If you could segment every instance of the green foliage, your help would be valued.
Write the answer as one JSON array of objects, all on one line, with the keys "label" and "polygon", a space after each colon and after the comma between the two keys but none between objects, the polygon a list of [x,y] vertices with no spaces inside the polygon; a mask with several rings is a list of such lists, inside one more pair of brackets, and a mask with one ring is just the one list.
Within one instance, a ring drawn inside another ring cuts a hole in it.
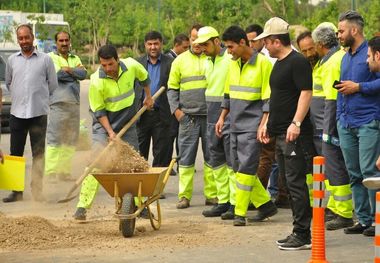
[{"label": "green foliage", "polygon": [[[99,46],[108,42],[120,47],[127,47],[124,55],[131,54],[135,56],[143,51],[143,41],[145,33],[151,30],[157,30],[163,33],[165,43],[165,49],[169,49],[175,36],[179,33],[188,33],[190,27],[195,23],[214,26],[221,33],[229,26],[235,24],[245,27],[250,24],[255,23],[263,25],[271,16],[281,16],[293,25],[297,24],[303,25],[312,30],[320,23],[327,21],[337,24],[339,14],[351,8],[351,1],[345,0],[320,1],[318,6],[311,5],[309,0],[195,0],[189,1],[175,0],[50,0],[45,0],[46,11],[52,13],[63,13],[66,21],[70,22],[73,48],[81,52],[85,52],[94,64],[96,51]],[[364,17],[366,22],[365,33],[368,38],[380,29],[380,0],[356,0],[357,9]],[[0,0],[0,9],[17,10],[27,12],[43,12],[43,0]]]}]

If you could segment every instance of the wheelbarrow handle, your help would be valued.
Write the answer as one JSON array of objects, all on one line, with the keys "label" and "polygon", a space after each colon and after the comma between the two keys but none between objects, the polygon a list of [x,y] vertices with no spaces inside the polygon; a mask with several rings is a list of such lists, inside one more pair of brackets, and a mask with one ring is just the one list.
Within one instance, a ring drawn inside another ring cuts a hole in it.
[{"label": "wheelbarrow handle", "polygon": [[[112,139],[107,145],[100,153],[92,163],[86,168],[84,172],[76,181],[64,199],[59,200],[58,203],[64,203],[70,201],[75,198],[76,195],[72,196],[71,197],[72,194],[78,187],[82,183],[86,176],[90,174],[93,169],[97,166],[98,162],[102,160],[104,157],[104,155],[114,143]],[[117,134],[115,138],[120,139],[126,132],[138,119],[147,109],[147,105],[144,105],[128,122]],[[163,86],[151,97],[154,101],[163,93],[166,88]]]}]

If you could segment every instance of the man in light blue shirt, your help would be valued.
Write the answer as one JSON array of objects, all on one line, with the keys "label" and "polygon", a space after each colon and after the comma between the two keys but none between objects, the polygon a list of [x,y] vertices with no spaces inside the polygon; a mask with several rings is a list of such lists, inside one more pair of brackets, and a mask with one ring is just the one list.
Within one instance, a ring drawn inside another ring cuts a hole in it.
[{"label": "man in light blue shirt", "polygon": [[[10,56],[7,63],[5,77],[7,87],[10,91],[12,101],[10,123],[11,140],[10,145],[10,154],[16,156],[23,156],[27,136],[29,132],[33,158],[32,171],[31,189],[34,201],[43,201],[42,188],[42,183],[44,164],[45,141],[47,122],[47,116],[49,109],[49,97],[58,86],[57,78],[53,62],[47,54],[37,51],[33,45],[34,35],[31,27],[25,24],[18,27],[16,31],[18,43],[20,45],[21,51]],[[12,202],[22,200],[23,196],[23,192],[13,191],[10,195],[2,200],[5,202]]]}]

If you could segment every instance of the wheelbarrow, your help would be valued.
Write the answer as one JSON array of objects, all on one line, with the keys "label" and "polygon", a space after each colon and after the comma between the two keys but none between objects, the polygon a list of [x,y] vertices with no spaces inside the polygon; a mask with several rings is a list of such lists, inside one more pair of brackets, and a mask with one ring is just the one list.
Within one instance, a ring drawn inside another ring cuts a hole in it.
[{"label": "wheelbarrow", "polygon": [[[119,228],[124,237],[131,237],[134,233],[136,217],[138,217],[144,208],[147,208],[150,223],[154,230],[158,230],[161,225],[161,211],[159,201],[161,194],[162,194],[171,172],[176,161],[175,157],[170,163],[169,167],[151,167],[148,172],[136,173],[94,173],[92,174],[111,197],[115,197],[115,202],[116,212],[114,216],[119,219]],[[150,205],[156,201],[156,206],[157,214],[155,215],[152,213]],[[137,197],[137,204],[135,204],[135,197]]]}]

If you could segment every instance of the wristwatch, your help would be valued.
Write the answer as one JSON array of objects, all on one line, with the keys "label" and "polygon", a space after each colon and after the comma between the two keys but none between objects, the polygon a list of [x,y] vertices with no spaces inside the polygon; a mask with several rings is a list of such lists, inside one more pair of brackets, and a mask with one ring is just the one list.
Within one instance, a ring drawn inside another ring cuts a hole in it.
[{"label": "wristwatch", "polygon": [[301,122],[293,120],[292,123],[293,124],[297,127],[300,128],[301,126]]}]

